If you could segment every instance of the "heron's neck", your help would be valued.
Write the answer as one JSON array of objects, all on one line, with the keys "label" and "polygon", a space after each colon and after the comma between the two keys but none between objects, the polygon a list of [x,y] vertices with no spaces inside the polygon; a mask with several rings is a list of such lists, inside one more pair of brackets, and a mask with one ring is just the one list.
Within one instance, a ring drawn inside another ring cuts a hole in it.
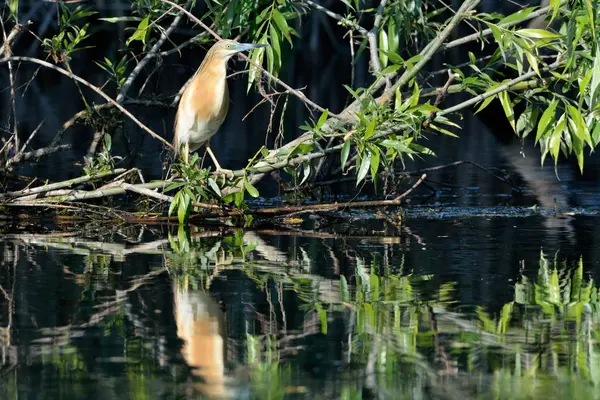
[{"label": "heron's neck", "polygon": [[222,59],[218,58],[211,54],[209,54],[202,63],[199,69],[198,73],[204,76],[208,79],[226,79],[226,74],[227,60]]}]

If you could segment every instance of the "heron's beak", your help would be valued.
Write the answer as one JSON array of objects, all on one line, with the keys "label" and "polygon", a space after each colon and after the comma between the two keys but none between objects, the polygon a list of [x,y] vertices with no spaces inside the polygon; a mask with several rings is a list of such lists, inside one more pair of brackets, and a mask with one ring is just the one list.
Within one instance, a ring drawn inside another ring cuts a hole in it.
[{"label": "heron's beak", "polygon": [[267,47],[269,45],[263,44],[259,44],[243,43],[239,43],[234,46],[234,50],[238,51],[239,52],[247,51],[252,49],[259,48]]}]

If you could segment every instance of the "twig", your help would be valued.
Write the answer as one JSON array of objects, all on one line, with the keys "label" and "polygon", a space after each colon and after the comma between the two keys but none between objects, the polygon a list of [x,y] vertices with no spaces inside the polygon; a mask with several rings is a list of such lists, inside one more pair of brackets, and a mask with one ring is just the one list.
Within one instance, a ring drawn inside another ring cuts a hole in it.
[{"label": "twig", "polygon": [[165,195],[149,189],[132,185],[128,183],[121,183],[120,186],[124,189],[139,194],[159,200],[159,201],[171,203],[175,199],[171,196]]},{"label": "twig", "polygon": [[304,0],[305,3],[318,10],[323,12],[328,16],[340,22],[344,25],[349,26],[356,30],[362,34],[366,37],[369,35],[369,31],[357,23],[345,18],[339,14],[336,13],[310,0]]},{"label": "twig", "polygon": [[[19,146],[16,105],[16,94],[12,62],[9,62],[8,65],[10,85],[10,98],[13,117],[13,138],[15,151],[19,151]],[[15,24],[7,37],[4,27],[4,23],[2,18],[0,18],[0,22],[4,39],[3,48],[3,53],[4,57],[10,57],[12,54],[12,45],[17,35],[22,29],[22,24]]]},{"label": "twig", "polygon": [[87,86],[107,101],[112,104],[144,130],[152,136],[160,141],[168,147],[172,149],[172,144],[154,132],[134,116],[121,105],[114,100],[97,87],[80,77],[50,63],[36,58],[19,56],[12,56],[0,59],[0,64],[6,63],[12,61],[24,61],[38,64],[60,73]]},{"label": "twig", "polygon": [[104,128],[105,127],[101,127],[103,128],[94,133],[94,135],[87,152],[86,156],[84,157],[86,160],[86,164],[89,166],[90,163],[96,153],[97,147],[100,141],[103,137],[105,135]]},{"label": "twig", "polygon": [[[145,66],[158,52],[164,43],[177,26],[184,14],[184,8],[176,16],[170,26],[166,30],[162,31],[160,37],[145,56],[136,66],[123,85],[118,95],[116,100],[118,104],[122,104],[128,91],[139,74]],[[188,0],[185,6],[186,8],[190,6],[192,0]]]},{"label": "twig", "polygon": [[30,135],[29,137],[23,145],[21,149],[17,152],[13,158],[8,160],[6,166],[7,170],[13,164],[20,162],[23,155],[24,151],[30,142],[36,134],[37,134],[44,123],[44,121],[41,121],[35,129]]},{"label": "twig", "polygon": [[[43,199],[43,203],[48,204],[69,202],[85,200],[95,199],[123,194],[127,191],[121,187],[114,187],[106,189],[99,190],[101,189],[71,195],[54,198],[47,198]],[[137,185],[138,187],[151,189],[162,188],[166,186],[165,182],[160,181]],[[19,199],[16,199],[12,204],[19,204]],[[25,204],[34,204],[35,202],[31,203],[22,203]]]},{"label": "twig", "polygon": [[[375,75],[379,74],[381,71],[381,66],[379,58],[379,51],[378,47],[377,38],[379,31],[384,9],[388,0],[381,0],[376,12],[376,16],[372,30],[368,32],[369,50],[370,50],[371,66]],[[390,88],[391,82],[389,78],[385,76],[386,84],[386,90]]]},{"label": "twig", "polygon": [[[456,74],[454,74],[448,69],[448,79],[444,86],[440,89],[438,89],[438,94],[435,100],[434,105],[435,108],[439,108],[440,105],[444,100],[448,92],[448,89],[456,77]],[[435,119],[437,114],[436,111],[431,111],[427,119],[423,122],[422,126],[427,129],[431,123]]]},{"label": "twig", "polygon": [[66,144],[62,145],[56,146],[51,146],[24,153],[21,156],[20,161],[26,161],[33,158],[38,158],[50,154],[60,151],[68,150],[72,148],[72,144]]},{"label": "twig", "polygon": [[155,54],[155,57],[166,57],[174,53],[178,53],[179,52],[186,47],[190,45],[200,41],[200,39],[205,37],[207,33],[208,32],[203,32],[191,38],[177,46],[172,49],[163,51],[159,53]]}]

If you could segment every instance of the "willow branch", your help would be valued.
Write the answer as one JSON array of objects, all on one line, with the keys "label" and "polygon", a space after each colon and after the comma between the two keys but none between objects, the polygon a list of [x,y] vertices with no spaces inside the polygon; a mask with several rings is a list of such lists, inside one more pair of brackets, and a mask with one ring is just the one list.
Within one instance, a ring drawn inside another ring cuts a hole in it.
[{"label": "willow branch", "polygon": [[[492,29],[488,28],[480,32],[476,32],[456,40],[449,42],[441,47],[441,51],[446,51],[452,48],[474,41],[476,41],[484,37],[486,37],[492,34]],[[521,19],[498,25],[499,27],[504,28],[509,28],[524,22],[546,15],[550,10],[550,6],[545,6],[531,13],[527,16]],[[560,7],[568,4],[569,0],[561,0]]]},{"label": "willow branch", "polygon": [[[530,72],[512,80],[508,81],[492,90],[484,93],[454,106],[441,111],[437,115],[443,116],[466,108],[495,95],[508,90],[515,85],[534,77],[538,74],[535,70]],[[546,67],[540,69],[540,72],[547,72],[556,68],[563,64],[561,61],[556,61]]]},{"label": "willow branch", "polygon": [[[369,31],[368,36],[371,64],[372,70],[375,75],[380,74],[381,70],[381,66],[379,58],[378,39],[377,37],[379,32],[380,26],[382,19],[384,9],[388,0],[381,0],[381,1],[377,9],[376,15],[373,27],[371,31]],[[391,81],[386,76],[386,89],[390,87]]]},{"label": "willow branch", "polygon": [[457,12],[443,30],[438,35],[435,39],[426,46],[420,54],[420,59],[413,67],[404,71],[404,72],[391,88],[385,91],[382,96],[377,100],[381,103],[384,103],[392,99],[396,89],[400,89],[408,83],[411,79],[415,77],[420,70],[430,61],[433,56],[440,48],[448,37],[459,23],[464,18],[479,4],[480,0],[466,0],[461,6]]}]

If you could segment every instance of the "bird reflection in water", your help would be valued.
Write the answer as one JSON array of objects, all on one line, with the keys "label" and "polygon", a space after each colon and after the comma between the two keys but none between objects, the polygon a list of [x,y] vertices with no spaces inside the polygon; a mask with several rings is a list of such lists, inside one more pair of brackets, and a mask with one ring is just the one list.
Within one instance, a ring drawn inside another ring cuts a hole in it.
[{"label": "bird reflection in water", "polygon": [[204,395],[210,398],[232,398],[232,394],[226,384],[225,370],[226,350],[226,327],[223,314],[218,304],[206,293],[201,290],[188,287],[187,278],[182,281],[174,283],[174,306],[178,337],[183,340],[182,354],[186,362],[193,370],[194,376],[200,377],[200,383],[195,387]]}]

